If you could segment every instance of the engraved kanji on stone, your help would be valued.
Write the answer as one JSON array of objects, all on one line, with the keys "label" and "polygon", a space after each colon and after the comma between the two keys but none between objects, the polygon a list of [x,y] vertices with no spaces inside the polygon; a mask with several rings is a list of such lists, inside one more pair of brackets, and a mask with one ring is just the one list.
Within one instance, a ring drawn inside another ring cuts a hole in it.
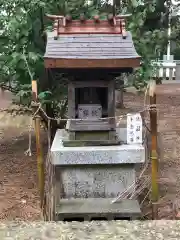
[{"label": "engraved kanji on stone", "polygon": [[134,125],[131,124],[130,128],[133,129],[134,129]]},{"label": "engraved kanji on stone", "polygon": [[137,126],[136,129],[136,131],[140,131],[141,130],[140,126]]},{"label": "engraved kanji on stone", "polygon": [[95,110],[92,111],[92,116],[97,116],[98,114],[99,113]]},{"label": "engraved kanji on stone", "polygon": [[87,117],[88,115],[89,117],[89,112],[86,108],[83,112],[83,115]]}]

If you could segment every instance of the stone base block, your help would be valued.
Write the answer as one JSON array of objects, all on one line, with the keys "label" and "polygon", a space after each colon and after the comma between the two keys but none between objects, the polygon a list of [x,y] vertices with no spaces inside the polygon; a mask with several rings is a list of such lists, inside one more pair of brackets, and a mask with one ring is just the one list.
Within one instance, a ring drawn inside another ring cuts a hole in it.
[{"label": "stone base block", "polygon": [[56,207],[57,211],[56,213],[58,222],[59,221],[82,221],[103,220],[133,220],[138,218],[141,217],[141,211],[138,202],[135,200],[126,200],[117,202],[112,204],[112,199],[103,199],[100,198],[96,199],[70,199],[72,200],[62,199],[62,200],[59,206]]},{"label": "stone base block", "polygon": [[[64,198],[106,198],[117,197],[118,194],[123,192],[132,185],[135,181],[135,174],[134,165],[119,165],[115,166],[111,165],[107,165],[103,166],[99,165],[93,166],[88,165],[86,166],[80,166],[72,167],[73,166],[66,167],[61,167],[63,168],[58,167],[57,174],[61,176],[61,180],[63,185]],[[135,188],[131,187],[128,192],[132,193]]]},{"label": "stone base block", "polygon": [[[75,147],[64,147],[62,143],[63,139],[68,140],[68,133],[63,130],[58,130],[57,132],[51,148],[51,161],[58,171],[56,177],[60,176],[60,178],[63,186],[64,198],[107,198],[116,197],[120,193],[124,192],[128,188],[135,183],[136,178],[135,173],[135,164],[145,163],[146,151],[144,145],[129,145],[125,144],[114,146],[97,146]],[[129,190],[130,193],[134,191],[134,187]]]},{"label": "stone base block", "polygon": [[143,163],[145,160],[145,150],[144,146],[140,144],[134,145],[129,145],[125,144],[114,146],[97,146],[75,147],[64,147],[62,141],[70,139],[68,133],[64,130],[57,130],[51,149],[52,165],[83,165],[92,164],[90,165],[97,164],[126,164]]}]

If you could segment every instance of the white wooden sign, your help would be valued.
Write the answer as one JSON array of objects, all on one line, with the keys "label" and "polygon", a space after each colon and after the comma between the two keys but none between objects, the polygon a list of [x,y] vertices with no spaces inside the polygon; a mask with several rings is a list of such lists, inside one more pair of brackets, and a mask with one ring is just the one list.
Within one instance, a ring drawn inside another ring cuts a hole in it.
[{"label": "white wooden sign", "polygon": [[142,119],[140,113],[136,113],[138,114],[127,114],[127,144],[142,144]]},{"label": "white wooden sign", "polygon": [[78,107],[78,118],[83,119],[89,119],[87,118],[94,119],[98,119],[102,117],[102,106],[98,104],[79,104]]}]

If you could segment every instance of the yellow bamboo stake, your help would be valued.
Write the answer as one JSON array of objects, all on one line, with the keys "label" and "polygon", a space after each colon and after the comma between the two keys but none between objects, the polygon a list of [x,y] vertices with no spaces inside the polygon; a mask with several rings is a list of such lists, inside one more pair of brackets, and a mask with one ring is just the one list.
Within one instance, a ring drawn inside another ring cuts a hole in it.
[{"label": "yellow bamboo stake", "polygon": [[158,179],[158,164],[157,145],[157,118],[156,99],[156,92],[155,87],[156,89],[156,84],[154,80],[149,86],[150,104],[151,105],[155,105],[150,107],[150,115],[151,135],[151,174],[152,194],[152,218],[154,219],[158,219],[158,210],[157,203],[159,199]]},{"label": "yellow bamboo stake", "polygon": [[41,143],[40,136],[40,118],[41,117],[37,116],[34,121],[35,128],[36,142],[37,159],[38,181],[39,181],[40,202],[40,204],[41,208],[43,208],[44,198],[44,183],[45,179],[44,174],[44,169],[43,156]]},{"label": "yellow bamboo stake", "polygon": [[[38,179],[39,190],[40,194],[40,205],[42,209],[44,206],[44,186],[45,182],[44,169],[43,154],[41,142],[40,137],[40,116],[38,115],[34,117],[34,122],[35,130],[36,142],[37,160]],[[34,102],[37,102],[37,83],[34,79],[32,82],[32,98]],[[34,107],[34,112],[36,111],[36,107]]]}]

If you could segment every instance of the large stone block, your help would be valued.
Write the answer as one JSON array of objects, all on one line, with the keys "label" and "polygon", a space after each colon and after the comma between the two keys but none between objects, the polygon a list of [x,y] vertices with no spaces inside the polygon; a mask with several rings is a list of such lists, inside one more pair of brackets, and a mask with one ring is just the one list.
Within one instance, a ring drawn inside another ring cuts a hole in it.
[{"label": "large stone block", "polygon": [[116,146],[99,146],[77,147],[64,147],[62,141],[63,139],[68,140],[68,133],[64,130],[57,130],[51,149],[52,164],[57,165],[83,165],[92,164],[90,165],[97,164],[126,164],[143,163],[145,160],[145,150],[144,146],[140,144],[134,145],[130,145],[124,144]]},{"label": "large stone block", "polygon": [[[81,166],[71,167],[73,166],[68,167],[58,168],[58,174],[61,174],[61,178],[63,182],[63,190],[65,198],[92,198],[117,197],[118,194],[121,193],[131,186],[135,179],[135,171],[133,165],[124,166],[124,165],[113,166],[113,165],[104,166],[100,165],[92,166],[88,165],[86,166]],[[130,194],[134,189],[133,187],[129,189]]]},{"label": "large stone block", "polygon": [[[51,148],[51,158],[52,164],[56,165],[59,176],[60,174],[63,185],[64,198],[108,198],[115,197],[126,190],[135,183],[136,178],[135,171],[135,164],[143,163],[145,160],[145,149],[143,145],[129,145],[125,144],[117,146],[108,146],[68,147],[64,147],[62,141],[63,139],[68,140],[68,133],[64,130],[58,130],[57,132]],[[133,187],[129,189],[130,193],[134,191]],[[116,132],[121,134],[121,130]]]}]

